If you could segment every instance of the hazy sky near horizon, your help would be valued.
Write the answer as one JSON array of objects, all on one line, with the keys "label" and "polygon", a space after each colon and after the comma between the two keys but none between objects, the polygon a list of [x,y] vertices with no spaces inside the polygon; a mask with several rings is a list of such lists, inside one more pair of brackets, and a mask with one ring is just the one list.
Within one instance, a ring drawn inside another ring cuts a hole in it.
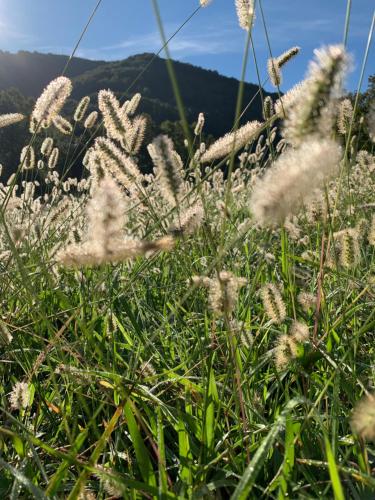
[{"label": "hazy sky near horizon", "polygon": [[[294,45],[301,46],[301,54],[285,68],[281,89],[285,91],[304,77],[308,62],[312,58],[314,47],[342,42],[347,0],[259,0],[263,8],[272,54],[277,55]],[[70,54],[98,0],[0,0],[0,49],[13,52],[23,50]],[[239,28],[233,0],[214,0],[207,8],[199,10],[170,43],[170,50],[173,58],[218,71],[225,75],[239,78],[241,73],[242,57],[246,33]],[[91,59],[118,60],[137,53],[158,51],[162,47],[151,0],[103,0],[88,30],[80,44],[77,55]],[[354,55],[353,70],[347,81],[347,87],[354,90],[357,86],[362,62],[374,10],[374,0],[353,0],[348,42],[349,51]],[[199,0],[158,0],[166,33],[168,37],[192,14],[199,4]],[[257,15],[253,35],[255,50],[262,82],[266,75],[266,63],[269,53],[261,13],[257,4]],[[366,88],[368,74],[375,74],[375,50],[373,41],[368,60],[362,88]],[[251,52],[246,80],[257,84],[258,79]]]}]

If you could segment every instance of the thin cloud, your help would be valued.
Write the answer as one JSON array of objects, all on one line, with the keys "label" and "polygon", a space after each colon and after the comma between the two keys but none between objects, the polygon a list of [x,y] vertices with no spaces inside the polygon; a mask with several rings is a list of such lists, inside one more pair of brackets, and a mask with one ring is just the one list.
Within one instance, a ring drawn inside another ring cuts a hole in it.
[{"label": "thin cloud", "polygon": [[[237,42],[236,37],[229,37],[233,30],[209,30],[203,33],[199,33],[179,34],[170,42],[168,46],[173,56],[183,58],[198,55],[206,55],[234,53],[241,49],[241,45]],[[98,48],[86,48],[84,47],[79,50],[80,57],[87,57],[93,59],[104,59],[111,60],[125,57],[131,54],[145,52],[158,52],[162,46],[161,38],[158,32],[152,32],[146,34],[134,36],[128,40],[124,40],[114,44]],[[168,32],[173,33],[174,29],[169,29]]]}]

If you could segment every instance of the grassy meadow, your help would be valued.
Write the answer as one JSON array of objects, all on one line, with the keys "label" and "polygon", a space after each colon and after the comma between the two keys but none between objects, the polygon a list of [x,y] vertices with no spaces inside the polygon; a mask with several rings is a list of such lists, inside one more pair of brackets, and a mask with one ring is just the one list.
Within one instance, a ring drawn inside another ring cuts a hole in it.
[{"label": "grassy meadow", "polygon": [[[345,76],[354,63],[345,47],[349,16],[338,44],[318,49],[303,81],[284,95],[279,91],[282,74],[298,55],[298,46],[258,63],[260,97],[264,81],[271,80],[280,99],[264,98],[263,118],[246,123],[240,119],[251,103],[242,100],[243,81],[239,83],[238,99],[233,105],[234,123],[228,123],[228,135],[208,144],[203,143],[205,109],[194,124],[188,124],[166,42],[164,48],[185,138],[185,155],[177,154],[172,138],[162,134],[144,145],[147,118],[137,111],[141,94],[126,102],[107,88],[98,93],[95,111],[87,112],[90,98],[83,98],[73,116],[65,116],[63,107],[72,92],[72,82],[63,74],[51,82],[36,102],[31,117],[15,113],[0,116],[0,126],[17,127],[23,119],[30,122],[30,140],[20,152],[20,162],[0,188],[1,315],[0,320],[0,497],[13,499],[261,499],[369,499],[375,497],[375,368],[374,364],[375,300],[375,103],[362,112],[360,94],[345,96]],[[239,21],[246,42],[243,75],[254,50],[251,33],[253,22],[267,22],[249,0],[235,0]],[[361,87],[374,27],[373,21],[364,58],[355,62]],[[138,152],[145,145],[155,170],[144,175]],[[81,178],[70,177],[70,169],[84,153]],[[71,140],[78,126],[83,129],[78,148]],[[66,149],[56,148],[55,137],[65,135]],[[163,28],[155,0],[154,5],[163,41]],[[212,8],[208,1],[197,2],[197,8]]]}]

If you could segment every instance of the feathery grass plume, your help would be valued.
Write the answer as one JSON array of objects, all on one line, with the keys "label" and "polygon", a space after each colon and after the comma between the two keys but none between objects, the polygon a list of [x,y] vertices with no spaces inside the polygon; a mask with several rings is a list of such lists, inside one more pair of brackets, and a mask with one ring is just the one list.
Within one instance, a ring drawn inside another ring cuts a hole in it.
[{"label": "feathery grass plume", "polygon": [[32,146],[28,145],[28,146],[23,147],[20,157],[20,164],[22,165],[22,169],[25,170],[30,170],[34,168],[35,166],[35,154],[34,150]]},{"label": "feathery grass plume", "polygon": [[137,166],[133,160],[124,154],[120,148],[118,148],[114,142],[107,138],[99,137],[95,141],[95,150],[102,158],[102,162],[106,165],[107,169],[117,181],[127,189],[132,192],[137,188],[136,184],[140,181],[140,173]]},{"label": "feathery grass plume", "polygon": [[190,235],[194,233],[201,225],[204,217],[204,212],[202,204],[198,201],[197,203],[188,208],[186,211],[181,214],[180,213],[175,222],[167,231],[174,236],[185,235]]},{"label": "feathery grass plume", "polygon": [[261,132],[263,125],[257,121],[251,121],[241,127],[236,131],[227,134],[212,144],[201,157],[201,162],[206,163],[223,158],[233,152],[236,152],[246,146],[250,142],[255,140]]},{"label": "feathery grass plume", "polygon": [[48,167],[49,169],[53,169],[56,167],[59,157],[59,150],[56,146],[55,148],[53,148],[50,155],[48,159]]},{"label": "feathery grass plume", "polygon": [[89,220],[89,232],[92,236],[96,244],[99,245],[104,256],[111,256],[114,252],[123,238],[123,228],[125,220],[124,214],[125,212],[125,203],[120,188],[116,185],[115,181],[109,178],[103,178],[100,182],[97,189],[87,207],[87,212]]},{"label": "feathery grass plume", "polygon": [[182,195],[183,185],[183,164],[181,158],[175,150],[172,140],[167,135],[159,135],[147,148],[156,169],[156,177],[160,184],[161,193],[166,201],[167,201],[173,206],[177,206]]},{"label": "feathery grass plume", "polygon": [[90,170],[89,163],[90,157],[94,150],[94,149],[95,148],[91,147],[87,149],[84,156],[82,160],[82,165],[88,169],[89,170]]},{"label": "feathery grass plume", "polygon": [[173,249],[174,245],[174,240],[170,237],[164,237],[157,240],[148,242],[129,238],[119,242],[110,254],[104,254],[101,246],[94,240],[89,240],[79,244],[72,244],[63,250],[58,252],[56,256],[57,262],[65,267],[71,268],[87,266],[95,266],[110,263],[117,263],[136,258],[140,256],[151,255],[160,251],[169,251]]},{"label": "feathery grass plume", "polygon": [[99,181],[97,188],[87,206],[87,212],[89,219],[87,238],[83,243],[74,243],[57,252],[56,259],[58,263],[66,267],[78,267],[120,262],[160,251],[168,251],[172,249],[175,241],[169,235],[154,241],[146,241],[134,239],[125,239],[123,231],[125,206],[122,191],[115,181],[109,177],[105,177]]},{"label": "feathery grass plume", "polygon": [[146,361],[148,362],[142,362],[140,368],[140,373],[143,378],[149,378],[157,376],[155,375],[157,374],[155,369],[150,361]]},{"label": "feathery grass plume", "polygon": [[210,309],[215,313],[220,315],[225,314],[231,315],[233,312],[236,306],[240,289],[247,284],[247,280],[244,278],[238,277],[227,271],[223,271],[218,274],[217,278],[212,279],[205,277],[193,276],[191,280],[194,285],[207,287],[209,291],[208,297]]},{"label": "feathery grass plume", "polygon": [[312,137],[306,140],[299,148],[286,150],[275,162],[262,178],[255,183],[251,199],[251,210],[256,221],[263,226],[282,223],[288,215],[297,214],[302,202],[311,200],[316,194],[316,189],[320,188],[328,179],[338,172],[342,152],[341,147],[331,140],[327,139],[317,139]]},{"label": "feathery grass plume", "polygon": [[106,130],[109,138],[117,140],[121,143],[121,142],[126,140],[127,132],[132,128],[132,124],[126,113],[121,110],[119,102],[111,90],[101,90],[98,95],[98,100],[99,108],[102,113]]},{"label": "feathery grass plume", "polygon": [[45,138],[41,146],[41,154],[47,157],[51,154],[53,148],[54,140],[50,137],[46,137],[48,138]]},{"label": "feathery grass plume", "polygon": [[17,382],[14,386],[9,396],[10,405],[13,410],[19,410],[27,408],[29,404],[30,400],[30,393],[28,385],[26,382]]},{"label": "feathery grass plume", "polygon": [[96,191],[87,206],[87,212],[89,220],[89,227],[88,232],[89,238],[84,244],[72,245],[57,254],[57,258],[59,262],[65,265],[93,264],[111,261],[114,254],[123,241],[123,228],[125,207],[122,194],[114,180],[107,177],[100,181]]},{"label": "feathery grass plume", "polygon": [[7,181],[7,186],[10,186],[13,182],[16,176],[16,174],[14,173],[12,174],[11,174]]},{"label": "feathery grass plume", "polygon": [[271,118],[274,113],[273,101],[271,97],[269,96],[268,96],[264,99],[263,106],[263,117],[265,121],[267,121]]},{"label": "feathery grass plume", "polygon": [[43,160],[39,159],[41,160],[38,160],[37,164],[37,168],[40,170],[43,170],[45,168],[45,164]]},{"label": "feathery grass plume", "polygon": [[267,71],[271,82],[274,87],[279,87],[281,84],[282,78],[281,71],[276,58],[269,58],[267,64]]},{"label": "feathery grass plume", "polygon": [[213,1],[211,0],[200,0],[200,4],[202,7],[206,7]]},{"label": "feathery grass plume", "polygon": [[121,141],[121,145],[126,152],[131,155],[136,155],[139,151],[142,145],[145,135],[147,125],[147,121],[146,117],[142,116],[138,116],[134,118],[134,119],[131,127],[127,133],[125,139]]},{"label": "feathery grass plume", "polygon": [[296,320],[294,320],[292,324],[290,329],[289,334],[297,343],[303,343],[307,341],[308,341],[310,335],[309,331],[309,327],[306,324]]},{"label": "feathery grass plume", "polygon": [[211,280],[210,278],[203,276],[192,276],[190,280],[188,280],[187,284],[192,284],[195,286],[202,286],[207,288],[210,286]]},{"label": "feathery grass plume", "polygon": [[368,237],[368,241],[370,245],[375,246],[375,214],[373,214],[371,220],[370,228],[369,230]]},{"label": "feathery grass plume", "polygon": [[38,130],[39,132],[38,123],[31,115],[29,127],[29,132],[32,134],[36,133]]},{"label": "feathery grass plume", "polygon": [[140,240],[139,243],[140,255],[152,255],[157,252],[162,251],[169,251],[173,249],[175,245],[175,239],[170,235],[166,235],[156,240],[150,241],[144,240]]},{"label": "feathery grass plume", "polygon": [[260,292],[264,307],[265,311],[267,315],[273,323],[278,324],[282,323],[286,317],[286,307],[278,287],[271,283],[270,283],[263,286]]},{"label": "feathery grass plume", "polygon": [[240,289],[247,284],[247,280],[233,275],[231,272],[223,271],[218,274],[218,279],[211,280],[209,291],[209,298],[210,308],[215,312],[219,314],[226,314],[231,315],[233,312],[237,304],[238,296]]},{"label": "feathery grass plume", "polygon": [[360,251],[359,236],[358,232],[356,228],[348,228],[333,234],[339,244],[339,261],[342,266],[349,269],[355,266],[359,263],[360,259]]},{"label": "feathery grass plume", "polygon": [[74,114],[74,121],[78,122],[82,121],[87,111],[88,107],[90,103],[90,96],[86,96],[81,99],[76,108]]},{"label": "feathery grass plume", "polygon": [[275,361],[276,367],[280,370],[285,369],[292,360],[298,357],[298,346],[308,341],[309,339],[309,329],[307,325],[295,320],[292,324],[288,334],[282,334],[278,339],[275,351]]},{"label": "feathery grass plume", "polygon": [[249,31],[253,25],[255,17],[255,13],[254,0],[235,0],[237,15],[240,27],[245,30]]},{"label": "feathery grass plume", "polygon": [[359,239],[362,240],[364,240],[367,234],[369,226],[366,218],[360,218],[357,222],[355,228],[357,230]]},{"label": "feathery grass plume", "polygon": [[319,134],[324,137],[331,132],[333,126],[333,122],[336,105],[336,101],[342,90],[342,84],[344,75],[348,66],[349,59],[346,53],[345,48],[341,45],[335,45],[314,51],[317,60],[310,62],[308,78],[305,82],[303,91],[294,101],[293,105],[288,113],[284,128],[284,137],[296,147],[313,134]]},{"label": "feathery grass plume", "polygon": [[368,394],[361,399],[354,408],[351,419],[351,426],[353,433],[359,436],[363,439],[367,441],[373,441],[375,438],[375,398],[373,394]]},{"label": "feathery grass plume", "polygon": [[65,221],[69,216],[69,214],[72,208],[72,198],[68,196],[63,196],[61,200],[51,208],[45,220],[45,225],[47,226],[54,227],[55,223],[59,222],[64,219]]},{"label": "feathery grass plume", "polygon": [[340,134],[344,135],[348,133],[353,115],[353,107],[350,99],[344,99],[339,103],[337,123],[338,131]]},{"label": "feathery grass plume", "polygon": [[286,51],[277,58],[270,58],[267,63],[268,73],[271,83],[276,87],[280,87],[282,80],[282,76],[281,69],[285,64],[299,53],[300,49],[299,47],[293,47]]},{"label": "feathery grass plume", "polygon": [[72,133],[73,129],[71,123],[60,115],[56,115],[52,120],[53,124],[61,133],[65,135],[69,135]]},{"label": "feathery grass plume", "polygon": [[316,297],[314,294],[307,292],[300,292],[297,297],[297,301],[301,306],[304,312],[308,312],[315,309],[316,305]]},{"label": "feathery grass plume", "polygon": [[325,218],[327,211],[326,200],[325,202],[324,196],[321,190],[316,190],[311,201],[307,203],[306,210],[306,216],[307,220],[310,224],[314,224],[319,221]]},{"label": "feathery grass plume", "polygon": [[0,128],[3,128],[8,126],[19,122],[23,120],[26,117],[22,114],[18,113],[10,113],[6,114],[0,115]]},{"label": "feathery grass plume", "polygon": [[203,113],[199,113],[197,123],[194,130],[194,134],[197,136],[201,134],[205,123],[205,117]]},{"label": "feathery grass plume", "polygon": [[68,97],[69,97],[72,91],[72,84],[69,78],[61,76],[50,82],[36,102],[34,109],[31,116],[31,120],[38,124],[43,128],[48,128],[51,124],[54,117],[59,113]]},{"label": "feathery grass plume", "polygon": [[137,110],[140,102],[141,100],[141,95],[140,93],[136,93],[132,98],[124,103],[121,108],[122,113],[123,113],[128,116],[133,116]]},{"label": "feathery grass plume", "polygon": [[275,364],[278,370],[282,370],[287,368],[290,363],[292,359],[296,357],[298,353],[298,344],[293,337],[287,334],[283,334],[278,337],[274,353]]},{"label": "feathery grass plume", "polygon": [[91,129],[95,124],[97,120],[98,116],[98,112],[96,111],[92,111],[87,117],[84,123],[84,128],[87,129]]},{"label": "feathery grass plume", "polygon": [[284,227],[289,236],[291,240],[298,241],[301,237],[301,228],[300,228],[295,220],[294,221],[290,218],[287,218],[284,222]]},{"label": "feathery grass plume", "polygon": [[289,49],[276,58],[279,68],[281,68],[288,62],[297,55],[300,51],[300,47],[296,46]]},{"label": "feathery grass plume", "polygon": [[[121,489],[121,485],[120,482],[116,481],[116,477],[110,477],[106,476],[105,478],[101,478],[101,483],[104,490],[106,494],[105,496],[108,496],[107,495],[111,498],[123,498],[124,496],[124,492],[122,487]],[[106,472],[111,472],[111,470],[107,468]],[[130,458],[129,456],[129,461],[131,462]]]},{"label": "feathery grass plume", "polygon": [[276,101],[274,106],[275,110],[275,114],[283,118],[288,116],[288,112],[292,109],[296,101],[301,98],[307,85],[307,81],[305,80],[298,83],[294,86],[282,96],[278,99]]},{"label": "feathery grass plume", "polygon": [[104,178],[106,174],[107,167],[102,155],[98,151],[94,150],[88,150],[88,154],[87,161],[84,165],[91,173],[90,179],[92,184],[90,189],[95,190],[100,180]]}]

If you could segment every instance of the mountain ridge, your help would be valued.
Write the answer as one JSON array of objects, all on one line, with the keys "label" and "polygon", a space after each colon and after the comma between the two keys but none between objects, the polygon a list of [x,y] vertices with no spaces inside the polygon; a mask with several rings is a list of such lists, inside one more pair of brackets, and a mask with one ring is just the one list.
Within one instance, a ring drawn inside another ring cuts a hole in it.
[{"label": "mountain ridge", "polygon": [[[64,117],[71,119],[78,101],[88,94],[91,100],[88,112],[98,109],[97,94],[100,89],[110,89],[123,101],[132,97],[138,91],[142,96],[138,112],[148,117],[145,141],[139,156],[144,171],[149,171],[152,167],[145,145],[152,141],[158,134],[167,134],[173,139],[176,149],[183,157],[186,153],[183,134],[174,94],[164,59],[149,53],[135,55],[119,61],[92,61],[81,58],[71,58],[66,73],[72,80],[74,90],[61,111]],[[200,111],[205,114],[205,126],[201,140],[208,144],[229,131],[234,123],[239,82],[235,79],[221,75],[216,71],[208,70],[186,63],[172,61],[189,125],[193,128]],[[18,112],[29,116],[37,98],[48,83],[61,74],[69,58],[61,55],[22,51],[15,54],[0,51],[0,114]],[[30,141],[30,136],[28,119],[20,123],[0,130],[0,140],[1,148],[0,163],[4,165],[5,176],[15,171],[19,162],[21,148]],[[244,107],[251,101],[251,105],[242,118],[242,122],[262,119],[262,105],[258,86],[250,83],[245,83],[243,99]],[[53,128],[47,132],[54,137],[62,156],[68,152],[70,138],[57,133]],[[74,128],[73,146],[78,144],[84,131],[81,123]],[[80,156],[74,163],[74,175],[81,175],[82,165]],[[263,97],[270,94],[262,89]]]},{"label": "mountain ridge", "polygon": [[[71,58],[65,74],[73,80],[72,100],[76,102],[85,95],[91,95],[96,105],[96,93],[103,88],[109,88],[120,97],[129,98],[138,91],[142,94],[141,112],[147,113],[158,125],[164,121],[178,121],[179,117],[172,88],[164,59],[151,53],[135,54],[123,60],[111,61],[94,61],[82,58]],[[239,82],[234,78],[221,75],[216,71],[206,69],[187,63],[172,61],[189,122],[194,122],[199,112],[205,112],[207,132],[215,136],[220,136],[230,129],[233,122]],[[15,86],[26,97],[36,98],[50,81],[60,75],[68,60],[68,56],[35,52],[20,51],[14,54],[0,50],[0,90],[6,91]],[[250,83],[244,83],[244,103],[253,102],[249,110],[245,113],[244,121],[261,118],[262,111],[261,100],[258,94],[258,86]],[[262,88],[263,96],[271,95]],[[147,71],[143,69],[150,64]],[[126,90],[132,85],[131,91]]]}]

